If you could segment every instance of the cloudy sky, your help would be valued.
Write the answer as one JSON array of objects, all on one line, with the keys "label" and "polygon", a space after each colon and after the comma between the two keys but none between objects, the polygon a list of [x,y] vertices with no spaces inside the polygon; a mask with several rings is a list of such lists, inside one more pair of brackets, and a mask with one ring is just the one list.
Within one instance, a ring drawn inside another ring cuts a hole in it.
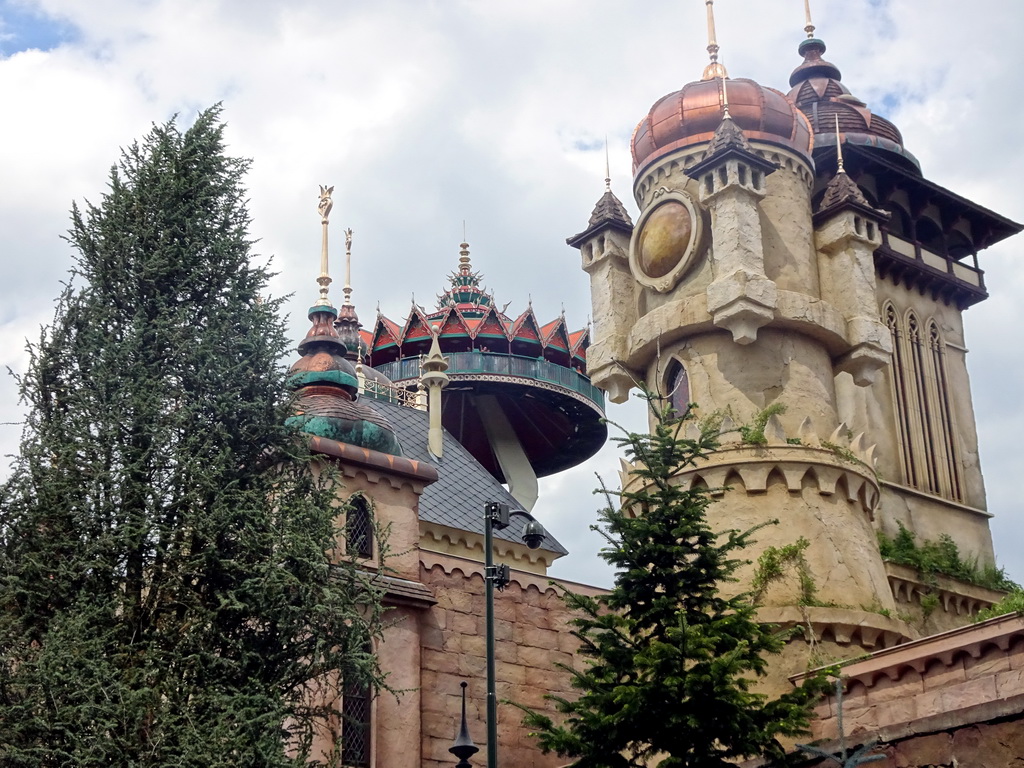
[{"label": "cloudy sky", "polygon": [[[465,220],[475,264],[500,302],[518,314],[531,298],[541,320],[553,319],[564,308],[571,326],[583,326],[589,314],[589,283],[565,237],[582,230],[602,188],[607,135],[614,188],[632,211],[628,141],[634,126],[656,99],[699,77],[707,56],[702,0],[333,0],[0,0],[0,329],[0,362],[17,371],[25,367],[24,340],[48,320],[71,258],[62,236],[72,200],[98,199],[118,149],[176,113],[187,123],[198,109],[223,101],[231,152],[254,159],[249,181],[254,234],[281,274],[274,287],[279,294],[293,293],[291,327],[296,339],[303,335],[318,262],[317,184],[334,184],[335,255],[341,227],[354,228],[353,298],[365,323],[371,324],[377,304],[391,318],[404,318],[411,299],[430,306],[456,262]],[[1017,0],[811,0],[815,24],[851,91],[898,125],[927,177],[1018,221],[1024,221],[1023,48],[1024,5]],[[1024,374],[1023,241],[1018,238],[981,254],[992,299],[966,312],[970,368],[997,553],[1012,577],[1024,582],[1024,513],[1015,484],[1024,469]],[[732,75],[786,90],[804,23],[801,0],[719,0],[716,6],[721,57]],[[615,452],[608,449],[587,465],[543,482],[537,513],[573,552],[556,571],[568,578],[607,584],[608,573],[594,554],[601,543],[585,530],[594,517],[594,471],[615,480]],[[0,381],[0,422],[18,421],[13,385]],[[9,454],[16,446],[19,428],[0,425],[0,449]],[[637,408],[612,406],[610,417],[637,425]]]}]

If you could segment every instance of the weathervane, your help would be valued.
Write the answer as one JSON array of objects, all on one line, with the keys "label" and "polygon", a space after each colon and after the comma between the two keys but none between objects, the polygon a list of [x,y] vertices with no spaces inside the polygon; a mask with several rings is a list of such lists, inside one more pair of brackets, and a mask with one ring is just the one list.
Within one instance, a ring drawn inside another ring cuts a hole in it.
[{"label": "weathervane", "polygon": [[314,305],[328,307],[332,306],[328,296],[329,286],[332,281],[329,275],[328,262],[328,233],[329,217],[333,204],[331,197],[334,187],[330,186],[320,185],[320,195],[318,205],[318,212],[321,218],[322,226],[322,240],[320,274],[317,281],[320,286],[320,296]]},{"label": "weathervane", "polygon": [[720,77],[724,78],[728,76],[724,67],[718,60],[719,45],[717,44],[713,4],[715,0],[705,0],[707,12],[708,40],[707,50],[710,58],[710,63],[704,70],[702,79],[707,80],[711,80]]}]

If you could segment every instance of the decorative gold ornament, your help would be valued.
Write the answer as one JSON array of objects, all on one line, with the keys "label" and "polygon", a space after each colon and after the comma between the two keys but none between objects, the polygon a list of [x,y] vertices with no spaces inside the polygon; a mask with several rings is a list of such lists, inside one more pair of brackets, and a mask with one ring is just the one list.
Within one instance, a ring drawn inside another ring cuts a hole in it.
[{"label": "decorative gold ornament", "polygon": [[634,231],[630,249],[630,267],[635,279],[642,284],[659,292],[666,292],[674,288],[693,264],[700,248],[703,232],[703,219],[699,209],[687,194],[663,189],[655,194],[656,202],[642,214]]}]

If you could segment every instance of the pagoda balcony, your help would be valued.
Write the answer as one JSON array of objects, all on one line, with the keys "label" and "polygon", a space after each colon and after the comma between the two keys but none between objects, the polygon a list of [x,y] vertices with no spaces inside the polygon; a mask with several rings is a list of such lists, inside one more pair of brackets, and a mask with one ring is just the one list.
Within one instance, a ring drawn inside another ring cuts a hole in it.
[{"label": "pagoda balcony", "polygon": [[[448,365],[447,374],[452,380],[499,381],[537,386],[561,391],[589,405],[604,415],[604,393],[590,382],[589,378],[573,369],[562,366],[544,359],[497,353],[474,351],[450,353],[445,355]],[[413,357],[375,366],[377,370],[399,386],[407,385],[418,380],[420,375],[420,357]]]}]

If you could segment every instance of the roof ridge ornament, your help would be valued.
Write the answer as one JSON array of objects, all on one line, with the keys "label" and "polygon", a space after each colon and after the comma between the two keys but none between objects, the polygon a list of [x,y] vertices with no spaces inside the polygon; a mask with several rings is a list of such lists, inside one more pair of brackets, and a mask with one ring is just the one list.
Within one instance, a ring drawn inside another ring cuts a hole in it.
[{"label": "roof ridge ornament", "polygon": [[712,80],[719,77],[725,78],[729,76],[724,66],[718,61],[718,53],[720,48],[717,42],[714,13],[714,0],[705,0],[707,12],[708,43],[707,48],[709,56],[710,62],[703,72],[702,80]]}]

